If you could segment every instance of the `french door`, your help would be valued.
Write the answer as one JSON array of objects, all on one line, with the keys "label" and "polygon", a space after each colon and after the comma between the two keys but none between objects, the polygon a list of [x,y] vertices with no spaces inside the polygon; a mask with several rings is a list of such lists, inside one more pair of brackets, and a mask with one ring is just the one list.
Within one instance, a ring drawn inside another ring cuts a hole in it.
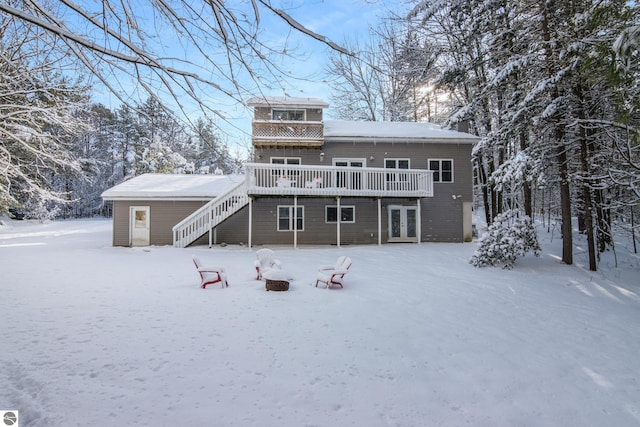
[{"label": "french door", "polygon": [[[362,189],[363,180],[361,172],[355,172],[336,172],[335,182],[337,187],[351,189]],[[365,166],[365,159],[334,159],[333,166],[340,167],[361,168]]]},{"label": "french door", "polygon": [[408,206],[390,205],[388,208],[389,242],[418,242],[417,229],[417,208],[412,206]]}]

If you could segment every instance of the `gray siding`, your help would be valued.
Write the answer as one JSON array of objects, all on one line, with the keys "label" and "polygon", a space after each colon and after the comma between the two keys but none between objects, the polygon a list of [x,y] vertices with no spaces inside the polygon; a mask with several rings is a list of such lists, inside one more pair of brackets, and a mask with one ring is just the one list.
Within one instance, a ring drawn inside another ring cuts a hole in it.
[{"label": "gray siding", "polygon": [[329,165],[332,163],[326,163],[326,159],[322,164],[320,161],[320,155],[321,149],[317,148],[284,147],[282,148],[255,148],[256,162],[263,163],[270,163],[270,159],[273,157],[300,157],[303,165],[327,164]]},{"label": "gray siding", "polygon": [[[213,243],[246,244],[248,243],[248,236],[249,210],[247,206],[245,207],[217,226],[214,234],[215,238]],[[202,239],[193,244],[208,244],[208,237],[203,243]]]},{"label": "gray siding", "polygon": [[131,206],[150,206],[150,245],[173,245],[172,227],[206,203],[203,201],[113,201],[113,246],[129,246],[129,211]]},{"label": "gray siding", "polygon": [[[462,203],[472,201],[472,185],[471,144],[443,143],[397,143],[368,143],[343,141],[337,142],[333,141],[327,143],[320,149],[290,148],[272,148],[259,150],[263,162],[269,162],[270,157],[300,157],[304,165],[332,165],[333,158],[364,158],[367,167],[384,167],[384,160],[388,158],[409,158],[411,169],[428,169],[427,159],[453,159],[454,167],[454,183],[434,183],[434,197],[421,200],[421,241],[463,242],[463,218]],[[342,235],[344,241],[355,243],[377,242],[377,203],[370,199],[361,199],[356,212],[356,224],[343,224]],[[325,227],[315,227],[298,233],[298,243],[310,234],[315,234],[317,244],[335,243],[335,232]],[[382,242],[387,241],[387,207],[391,204],[415,206],[416,202],[402,199],[382,199]],[[321,214],[324,220],[324,213],[316,209],[308,211],[305,207],[307,217],[312,219]],[[267,213],[275,209],[275,205],[270,208],[260,207]],[[280,242],[287,236],[270,237]],[[313,202],[303,199],[298,202],[305,205]],[[272,219],[273,223],[267,229],[274,230],[276,219]],[[318,203],[324,207],[326,200],[318,199]],[[320,161],[320,152],[324,152],[324,161]],[[353,204],[343,199],[342,204]],[[370,238],[370,233],[374,232],[375,238]]]},{"label": "gray siding", "polygon": [[[444,197],[439,201],[435,197],[421,200],[422,221],[421,226],[421,241],[462,242],[462,201]],[[294,233],[290,231],[277,231],[277,205],[294,205],[293,197],[278,198],[270,197],[257,198],[253,203],[253,226],[252,245],[282,244],[286,245],[294,243]],[[366,198],[341,198],[341,206],[355,206],[355,223],[341,223],[340,236],[341,244],[378,244],[378,204],[376,199]],[[336,206],[336,200],[332,198],[298,198],[297,204],[304,207],[304,229],[297,232],[297,244],[337,244],[337,223],[325,223],[325,209],[327,205]],[[381,241],[385,244],[388,240],[388,209],[389,205],[416,206],[416,200],[401,198],[386,198],[381,200]],[[248,227],[248,217],[244,217],[242,226]]]},{"label": "gray siding", "polygon": [[[255,153],[261,155],[261,162],[269,162],[270,157],[300,157],[304,165],[332,165],[332,158],[364,158],[367,167],[384,167],[384,158],[409,158],[411,169],[427,169],[427,158],[454,159],[454,183],[434,183],[434,197],[421,199],[421,241],[446,242],[463,242],[463,202],[472,202],[472,189],[471,144],[441,143],[369,143],[342,141],[338,142],[333,141],[325,144],[321,149],[293,148],[258,148]],[[172,245],[172,227],[206,202],[164,201],[149,202],[139,201],[129,202],[115,201],[113,211],[113,246],[129,246],[129,206],[149,206],[151,222],[151,245]],[[277,205],[293,205],[293,197],[258,197],[253,202],[252,245],[293,244],[295,234],[290,231],[277,231]],[[341,198],[341,205],[355,205],[356,223],[341,223],[341,244],[376,244],[378,240],[378,206],[376,198]],[[305,228],[297,233],[297,244],[336,244],[336,224],[326,224],[325,219],[325,205],[337,205],[334,198],[300,198],[297,203],[305,209]],[[249,208],[245,207],[216,228],[214,243],[244,244],[248,243]],[[416,206],[416,200],[401,198],[386,198],[381,200],[381,242],[388,242],[388,205]],[[193,244],[200,245],[209,243],[206,233]],[[324,152],[324,161],[320,162],[320,152]]]},{"label": "gray siding", "polygon": [[[290,197],[263,197],[253,201],[253,226],[252,243],[257,245],[270,244],[294,244],[294,231],[277,231],[277,206],[282,205],[293,206],[294,200]],[[332,198],[298,198],[297,204],[304,207],[304,229],[297,232],[297,244],[337,244],[337,227],[335,223],[325,223],[325,205],[336,205],[336,200]],[[341,243],[346,244],[365,244],[377,242],[377,205],[375,200],[360,198],[341,198],[341,205],[355,206],[356,223],[341,223]]]}]

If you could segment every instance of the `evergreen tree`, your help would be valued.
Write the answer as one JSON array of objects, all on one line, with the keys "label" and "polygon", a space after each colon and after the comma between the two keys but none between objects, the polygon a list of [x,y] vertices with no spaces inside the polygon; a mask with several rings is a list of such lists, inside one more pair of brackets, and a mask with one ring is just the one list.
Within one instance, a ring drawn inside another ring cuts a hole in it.
[{"label": "evergreen tree", "polygon": [[507,210],[497,216],[486,232],[481,238],[479,246],[470,259],[470,263],[476,267],[481,267],[501,265],[505,269],[512,269],[518,257],[523,257],[528,252],[533,252],[534,256],[539,256],[541,252],[535,228],[531,219],[525,216],[521,216],[517,210]]},{"label": "evergreen tree", "polygon": [[44,219],[49,218],[53,204],[67,201],[66,187],[60,188],[56,187],[56,180],[61,176],[73,174],[81,175],[81,168],[71,148],[71,142],[89,126],[81,114],[87,104],[86,89],[81,80],[71,81],[56,71],[61,53],[56,51],[42,50],[47,41],[46,35],[32,31],[3,16],[0,16],[0,171],[0,213],[12,205],[25,206],[28,216]]}]

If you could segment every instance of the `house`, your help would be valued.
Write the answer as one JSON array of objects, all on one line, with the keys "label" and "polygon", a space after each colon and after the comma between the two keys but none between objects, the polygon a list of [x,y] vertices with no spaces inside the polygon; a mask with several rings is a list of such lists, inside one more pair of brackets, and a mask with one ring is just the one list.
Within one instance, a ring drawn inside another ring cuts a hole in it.
[{"label": "house", "polygon": [[[130,179],[107,190],[102,195],[102,199],[113,202],[113,246],[124,246],[173,245],[172,227],[191,214],[244,181],[244,176],[236,175],[227,176],[221,175],[145,174]],[[202,237],[196,244],[208,244],[208,235],[204,232]]]},{"label": "house", "polygon": [[175,175],[167,177],[164,190],[156,192],[130,191],[123,198],[123,184],[106,191],[102,198],[114,201],[114,245],[136,245],[139,241],[134,238],[137,215],[145,215],[150,222],[149,244],[173,244],[179,248],[194,244],[228,242],[252,245],[275,244],[323,244],[332,245],[404,242],[462,242],[471,240],[472,173],[471,150],[478,138],[467,133],[447,130],[430,123],[323,121],[323,111],[329,105],[317,98],[262,97],[249,100],[248,105],[253,107],[252,134],[254,162],[246,164],[244,178],[217,179],[217,189],[188,198],[172,183]]}]

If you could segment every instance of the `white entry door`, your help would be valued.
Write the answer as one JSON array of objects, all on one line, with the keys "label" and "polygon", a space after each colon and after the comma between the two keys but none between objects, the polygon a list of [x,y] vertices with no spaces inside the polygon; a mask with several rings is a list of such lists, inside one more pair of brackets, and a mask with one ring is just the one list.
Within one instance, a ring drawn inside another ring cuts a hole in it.
[{"label": "white entry door", "polygon": [[389,242],[417,242],[417,207],[392,205],[388,207],[389,222]]},{"label": "white entry door", "polygon": [[147,206],[130,206],[130,242],[131,246],[148,246],[150,243],[150,208]]}]

